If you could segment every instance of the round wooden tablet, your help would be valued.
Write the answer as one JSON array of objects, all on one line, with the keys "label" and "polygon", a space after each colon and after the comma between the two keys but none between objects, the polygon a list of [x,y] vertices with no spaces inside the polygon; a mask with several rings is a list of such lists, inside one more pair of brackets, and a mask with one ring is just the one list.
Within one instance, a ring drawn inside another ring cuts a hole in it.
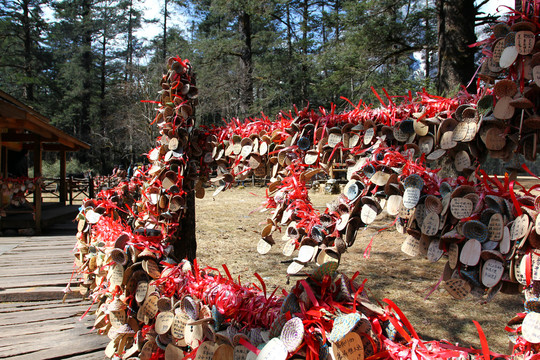
[{"label": "round wooden tablet", "polygon": [[429,245],[427,255],[427,259],[432,262],[437,262],[442,256],[444,252],[440,248],[440,241],[441,240],[437,239],[436,240],[432,240],[430,244]]},{"label": "round wooden tablet", "polygon": [[413,257],[417,257],[426,255],[429,247],[430,242],[429,238],[423,237],[417,238],[411,235],[407,235],[407,236],[402,244],[401,249],[404,253],[408,255]]},{"label": "round wooden tablet", "polygon": [[172,343],[170,343],[166,346],[164,357],[165,355],[165,360],[173,360],[182,358],[184,355],[184,353],[181,348],[177,346]]},{"label": "round wooden tablet", "polygon": [[450,295],[456,299],[462,299],[466,297],[471,291],[471,286],[466,280],[458,278],[453,278],[444,282],[444,288]]},{"label": "round wooden tablet", "polygon": [[454,165],[456,169],[457,170],[461,172],[462,171],[466,168],[470,167],[471,165],[471,161],[468,152],[467,152],[463,150],[456,153],[454,160]]},{"label": "round wooden tablet", "polygon": [[298,255],[296,259],[300,262],[305,263],[309,262],[313,257],[316,250],[316,247],[308,245],[302,245],[299,249]]},{"label": "round wooden tablet", "polygon": [[432,212],[427,212],[427,213],[422,223],[421,228],[422,233],[428,236],[432,236],[436,235],[439,229],[439,223],[440,219],[438,215]]},{"label": "round wooden tablet", "polygon": [[366,224],[370,224],[374,222],[377,216],[377,209],[374,205],[370,204],[365,204],[362,206],[361,215],[361,220]]},{"label": "round wooden tablet", "polygon": [[411,187],[406,189],[405,190],[403,197],[403,204],[406,209],[410,209],[414,208],[417,204],[420,198],[421,190],[417,188],[415,188]]},{"label": "round wooden tablet", "polygon": [[258,355],[256,359],[259,360],[284,360],[288,357],[288,352],[286,348],[281,339],[276,337],[271,339],[263,348]]},{"label": "round wooden tablet", "polygon": [[511,235],[511,240],[517,240],[522,238],[526,235],[527,231],[529,228],[529,218],[527,214],[523,214],[519,216],[513,221],[510,231]]},{"label": "round wooden tablet", "polygon": [[503,263],[495,259],[489,259],[484,262],[482,268],[481,277],[483,285],[489,288],[493,287],[498,284],[501,279],[504,272],[504,267]]},{"label": "round wooden tablet", "polygon": [[296,274],[301,271],[304,267],[304,264],[301,263],[297,261],[293,261],[288,267],[287,270],[287,274],[291,275],[292,274]]},{"label": "round wooden tablet", "polygon": [[287,256],[291,256],[296,248],[296,241],[293,239],[288,239],[283,246],[283,250],[282,251],[283,255]]},{"label": "round wooden tablet", "polygon": [[153,294],[146,297],[146,299],[143,304],[139,309],[137,315],[137,320],[147,323],[156,316],[158,309],[157,305],[158,295]]},{"label": "round wooden tablet", "polygon": [[162,312],[157,315],[155,323],[155,327],[156,333],[161,334],[159,335],[164,334],[168,332],[172,325],[174,321],[174,314],[169,311],[165,311],[167,312]]},{"label": "round wooden tablet", "polygon": [[204,333],[203,328],[201,324],[193,324],[195,325],[186,324],[186,326],[184,330],[184,339],[187,345],[188,345],[193,348],[194,348],[198,347],[201,343],[204,337]]},{"label": "round wooden tablet", "polygon": [[515,110],[516,109],[512,106],[510,104],[513,99],[512,98],[508,96],[504,96],[497,100],[497,102],[493,111],[493,115],[498,119],[503,120],[507,120],[513,117]]},{"label": "round wooden tablet", "polygon": [[460,262],[465,265],[472,266],[477,265],[480,259],[482,248],[481,244],[478,240],[474,239],[469,239],[464,245],[461,252],[460,257]]},{"label": "round wooden tablet", "polygon": [[457,197],[450,200],[450,209],[453,216],[458,219],[462,219],[470,216],[473,209],[473,203],[471,200],[464,198],[459,198]]},{"label": "round wooden tablet", "polygon": [[533,79],[536,85],[539,86],[540,86],[540,65],[537,65],[533,67],[532,71],[533,75]]},{"label": "round wooden tablet", "polygon": [[266,254],[271,250],[272,246],[270,243],[263,239],[260,239],[257,245],[257,252],[262,255]]},{"label": "round wooden tablet", "polygon": [[518,54],[523,55],[527,55],[531,53],[534,48],[535,44],[535,34],[531,31],[527,31],[517,31],[515,38],[515,44]]},{"label": "round wooden tablet", "polygon": [[493,46],[493,60],[498,64],[500,61],[501,56],[504,49],[505,48],[503,39],[499,39]]},{"label": "round wooden tablet", "polygon": [[370,144],[373,139],[373,138],[375,134],[374,128],[370,127],[372,128],[368,128],[365,132],[363,140],[364,144],[365,145],[366,145]]},{"label": "round wooden tablet", "polygon": [[244,346],[239,344],[235,346],[233,350],[233,359],[236,360],[246,360],[248,355],[250,352],[251,351]]},{"label": "round wooden tablet", "polygon": [[216,343],[208,341],[203,341],[199,346],[196,353],[195,360],[213,360],[213,357],[216,350],[218,346]]},{"label": "round wooden tablet", "polygon": [[236,359],[234,356],[234,350],[232,346],[228,344],[220,344],[215,350],[212,360],[227,360]]},{"label": "round wooden tablet", "polygon": [[359,334],[355,332],[349,332],[343,339],[332,344],[332,353],[334,359],[353,360],[364,360],[364,349],[362,340]]},{"label": "round wooden tablet", "polygon": [[448,263],[451,269],[455,269],[458,263],[459,259],[459,246],[455,243],[451,243],[449,246],[448,252],[448,256],[449,260]]},{"label": "round wooden tablet", "polygon": [[491,216],[488,226],[488,239],[492,241],[501,241],[503,237],[503,233],[504,225],[503,218],[502,214],[498,213],[496,213]]},{"label": "round wooden tablet", "polygon": [[522,327],[522,334],[524,339],[529,342],[535,344],[540,343],[540,313],[533,312],[529,312],[523,320]]},{"label": "round wooden tablet", "polygon": [[444,149],[437,149],[430,153],[427,157],[428,160],[432,161],[437,160],[446,154],[446,150]]},{"label": "round wooden tablet", "polygon": [[397,215],[403,199],[401,195],[391,195],[388,199],[386,203],[386,208],[389,215],[393,216]]},{"label": "round wooden tablet", "polygon": [[440,143],[440,148],[444,150],[446,150],[454,148],[457,144],[457,142],[453,140],[453,131],[447,131],[441,136]]},{"label": "round wooden tablet", "polygon": [[188,322],[192,321],[188,314],[182,311],[177,310],[173,322],[171,326],[171,332],[172,336],[176,339],[184,339],[184,333],[186,326]]},{"label": "round wooden tablet", "polygon": [[519,54],[518,53],[516,46],[508,46],[502,51],[501,56],[499,62],[500,67],[504,69],[509,68],[516,60]]},{"label": "round wooden tablet", "polygon": [[135,298],[138,304],[143,303],[147,295],[148,287],[148,282],[146,281],[140,281],[137,285],[135,294]]},{"label": "round wooden tablet", "polygon": [[540,279],[540,255],[538,255],[534,252],[530,255],[531,257],[531,268],[532,276],[531,276],[533,281],[539,281]]},{"label": "round wooden tablet", "polygon": [[511,248],[511,244],[510,233],[509,228],[505,226],[503,229],[503,235],[502,239],[499,244],[499,251],[503,254],[508,254]]}]

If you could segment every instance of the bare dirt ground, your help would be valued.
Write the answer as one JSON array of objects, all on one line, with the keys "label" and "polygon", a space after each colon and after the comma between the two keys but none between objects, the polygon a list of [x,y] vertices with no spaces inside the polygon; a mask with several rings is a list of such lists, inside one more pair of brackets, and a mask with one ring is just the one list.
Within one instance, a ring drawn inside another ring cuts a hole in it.
[{"label": "bare dirt ground", "polygon": [[[427,300],[423,299],[438,280],[446,260],[445,256],[438,263],[430,263],[427,259],[411,258],[400,251],[405,236],[391,229],[380,232],[375,238],[370,259],[363,259],[364,250],[376,230],[370,228],[359,232],[355,243],[342,257],[339,271],[350,276],[359,270],[361,279],[365,278],[373,300],[391,299],[400,307],[424,340],[445,339],[453,343],[481,348],[477,332],[472,320],[478,321],[486,334],[491,351],[508,354],[508,339],[504,328],[508,320],[523,310],[522,295],[497,294],[492,302],[483,305],[470,295],[464,300],[455,300],[440,287]],[[201,265],[219,268],[225,263],[235,278],[239,276],[242,283],[258,282],[252,274],[256,272],[261,275],[269,288],[279,287],[288,291],[298,278],[292,277],[288,285],[286,274],[287,264],[281,262],[288,259],[281,254],[282,247],[281,236],[275,233],[276,244],[267,255],[257,254],[256,246],[260,237],[261,223],[265,222],[266,214],[258,211],[264,198],[265,188],[248,187],[227,190],[213,198],[211,189],[207,189],[206,198],[197,201],[197,218],[198,260]],[[338,195],[326,195],[310,191],[310,197],[318,209],[324,210],[326,203],[335,199]],[[381,215],[374,227],[383,227],[391,224],[392,218]]]}]

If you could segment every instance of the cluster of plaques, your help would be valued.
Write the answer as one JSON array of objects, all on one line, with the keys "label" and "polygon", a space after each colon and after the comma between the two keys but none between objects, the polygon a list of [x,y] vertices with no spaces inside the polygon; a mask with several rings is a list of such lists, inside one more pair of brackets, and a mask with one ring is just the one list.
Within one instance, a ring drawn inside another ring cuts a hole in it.
[{"label": "cluster of plaques", "polygon": [[[281,118],[272,125],[260,120],[235,125],[236,134],[229,128],[218,129],[207,138],[213,150],[205,155],[206,162],[217,166],[219,186],[217,192],[234,182],[236,173],[251,174],[250,159],[256,158],[257,169],[263,167],[270,179],[267,206],[272,210],[257,246],[258,253],[267,253],[276,243],[272,235],[281,228],[283,255],[294,258],[287,270],[288,274],[298,273],[310,262],[321,264],[330,261],[339,262],[342,254],[354,243],[358,229],[369,225],[386,214],[397,218],[396,228],[407,237],[401,249],[411,256],[427,256],[432,262],[449,255],[449,268],[445,272],[446,287],[454,297],[463,297],[469,293],[493,296],[506,282],[517,283],[504,264],[513,254],[516,240],[502,235],[516,214],[508,190],[486,186],[480,181],[483,175],[476,171],[476,166],[496,141],[505,140],[500,135],[492,136],[492,122],[483,120],[492,115],[492,109],[479,111],[479,104],[448,101],[443,104],[426,101],[421,109],[407,103],[396,109],[395,114],[409,114],[391,126],[378,119],[375,110],[353,111],[339,115],[323,116],[305,110],[293,119]],[[305,186],[315,176],[337,164],[343,164],[347,172],[347,183],[342,194],[321,214],[311,206]],[[436,170],[431,170],[442,157],[452,168],[457,177],[445,179],[439,177]],[[535,200],[525,196],[520,201],[529,203]],[[497,234],[487,237],[488,227]]]},{"label": "cluster of plaques", "polygon": [[397,228],[408,235],[402,245],[402,251],[411,256],[425,257],[430,261],[435,262],[442,258],[448,259],[442,275],[444,287],[453,297],[460,299],[470,294],[490,300],[499,290],[506,293],[518,293],[524,285],[530,285],[531,281],[527,282],[527,278],[532,279],[532,271],[521,264],[522,255],[533,251],[540,245],[537,240],[538,234],[533,226],[539,210],[540,199],[525,195],[519,198],[521,215],[518,215],[510,198],[486,193],[483,188],[461,185],[454,189],[447,183],[442,183],[439,196],[430,195],[424,196],[413,212],[406,214],[406,228]]},{"label": "cluster of plaques", "polygon": [[[413,213],[418,203],[428,204],[421,195],[436,184],[430,171],[417,175],[418,167],[406,169],[403,164],[415,164],[421,155],[414,146],[419,119],[407,121],[413,128],[414,134],[405,126],[392,137],[382,127],[369,122],[352,126],[336,123],[328,131],[309,126],[308,113],[293,121],[300,123],[296,138],[320,138],[314,169],[304,167],[307,151],[284,135],[268,140],[232,140],[223,151],[239,152],[234,159],[237,166],[245,156],[248,166],[254,166],[253,152],[258,150],[262,165],[276,164],[269,191],[274,202],[274,211],[262,239],[268,242],[277,225],[287,226],[287,235],[292,251],[303,242],[294,263],[299,267],[316,257],[319,264],[313,273],[298,282],[286,296],[270,296],[253,285],[245,287],[211,269],[201,270],[189,261],[175,259],[176,249],[182,245],[180,223],[186,211],[186,194],[192,190],[199,197],[204,196],[203,178],[208,175],[215,160],[214,148],[220,137],[210,131],[197,131],[193,126],[192,117],[197,95],[189,62],[176,58],[169,61],[169,72],[163,77],[160,107],[155,121],[160,131],[157,145],[148,155],[152,165],[148,173],[98,194],[97,199],[85,200],[78,218],[76,264],[82,280],[80,289],[97,303],[95,328],[112,339],[104,352],[111,358],[134,359],[175,359],[187,357],[197,359],[286,359],[290,357],[328,359],[362,359],[382,354],[417,353],[420,357],[443,358],[449,354],[448,348],[439,354],[440,347],[425,346],[421,339],[410,341],[408,333],[417,336],[411,327],[404,328],[405,318],[370,302],[363,290],[365,284],[337,272],[342,247],[351,246],[359,227],[371,223],[390,202],[401,213]],[[350,181],[340,199],[330,206],[333,210],[322,215],[315,213],[307,196],[306,182],[332,162],[320,160],[326,155],[346,157],[351,165]],[[220,186],[227,185],[246,169],[218,166]],[[300,212],[316,223],[313,227],[292,226],[294,221],[301,224]],[[465,357],[468,349],[456,349],[451,352],[456,357]],[[433,224],[423,226],[424,232],[433,233],[437,227]],[[404,216],[403,228],[413,228]],[[407,139],[399,138],[400,131],[410,134]],[[203,152],[210,149],[212,161]],[[338,219],[333,229],[329,224]]]},{"label": "cluster of plaques", "polygon": [[[41,185],[41,180],[36,178],[20,177],[16,178],[4,178],[0,179],[0,187],[2,199],[2,203],[4,207],[13,206],[17,207],[28,203],[26,196],[34,191],[35,187]],[[0,209],[0,216],[5,216],[3,209]]]},{"label": "cluster of plaques", "polygon": [[[95,315],[94,328],[111,339],[105,350],[105,355],[110,358],[132,360],[164,359],[169,360],[188,358],[203,360],[285,360],[293,355],[299,358],[362,360],[374,356],[414,351],[430,358],[443,359],[449,352],[436,347],[413,349],[417,346],[402,336],[408,332],[399,324],[403,318],[371,302],[364,290],[364,284],[337,271],[337,262],[324,263],[304,279],[298,281],[286,296],[279,297],[268,295],[254,286],[243,287],[214,270],[201,270],[186,260],[177,263],[166,255],[166,250],[137,252],[137,248],[141,245],[141,237],[130,232],[129,225],[112,219],[112,205],[103,203],[94,209],[89,200],[79,222],[80,227],[90,226],[92,230],[87,235],[95,239],[88,248],[87,265],[76,261],[82,270],[92,271],[95,276],[91,295],[98,305]],[[467,356],[468,349],[455,348],[451,353],[457,357]],[[100,214],[99,206],[108,209]]]},{"label": "cluster of plaques", "polygon": [[479,103],[479,107],[483,107],[483,111],[490,112],[483,120],[489,123],[482,135],[491,156],[507,160],[516,152],[523,154],[527,160],[535,161],[537,152],[538,132],[540,128],[540,118],[536,113],[537,100],[540,89],[540,57],[538,37],[538,31],[536,23],[518,18],[505,22],[499,22],[492,29],[492,34],[486,43],[487,51],[483,54],[490,54],[484,58],[479,74],[480,78],[489,83],[495,83],[493,94],[489,95]]}]

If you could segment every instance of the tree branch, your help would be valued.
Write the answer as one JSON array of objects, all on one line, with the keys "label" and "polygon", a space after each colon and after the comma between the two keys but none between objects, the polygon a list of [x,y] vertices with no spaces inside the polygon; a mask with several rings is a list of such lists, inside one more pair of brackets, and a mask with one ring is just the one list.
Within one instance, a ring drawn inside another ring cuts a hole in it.
[{"label": "tree branch", "polygon": [[223,54],[230,55],[238,57],[240,57],[243,55],[240,53],[228,51],[224,51]]},{"label": "tree branch", "polygon": [[475,19],[475,26],[478,26],[495,22],[497,20],[497,16],[487,15],[485,16],[477,16]]},{"label": "tree branch", "polygon": [[9,67],[21,69],[24,69],[24,66],[20,65],[10,64],[0,64],[0,67]]},{"label": "tree branch", "polygon": [[476,5],[478,6],[475,6],[475,10],[478,12],[480,8],[489,2],[489,0],[482,0],[481,2]]}]

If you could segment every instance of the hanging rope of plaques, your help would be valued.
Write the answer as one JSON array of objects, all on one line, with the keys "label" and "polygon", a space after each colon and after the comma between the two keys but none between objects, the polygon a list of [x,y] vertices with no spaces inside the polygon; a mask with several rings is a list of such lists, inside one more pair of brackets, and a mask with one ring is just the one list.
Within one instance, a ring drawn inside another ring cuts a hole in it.
[{"label": "hanging rope of plaques", "polygon": [[[537,118],[536,49],[537,24],[518,14],[493,27],[493,35],[483,43],[490,53],[480,66],[480,78],[488,83],[473,94],[463,92],[450,100],[423,92],[402,97],[381,96],[373,89],[381,104],[377,109],[361,102],[344,111],[308,108],[280,113],[274,120],[264,117],[242,121],[234,119],[221,128],[195,129],[192,115],[197,102],[197,90],[190,63],[177,57],[169,60],[154,123],[159,130],[156,147],[147,154],[152,165],[147,172],[85,201],[80,213],[75,257],[77,269],[83,280],[81,290],[97,305],[95,328],[112,339],[105,352],[108,357],[151,359],[284,359],[288,358],[329,359],[489,358],[490,353],[482,331],[477,323],[483,350],[461,348],[442,341],[422,341],[399,308],[387,298],[382,305],[372,303],[364,290],[365,282],[357,272],[350,277],[337,271],[342,254],[355,243],[357,231],[371,224],[384,213],[393,217],[396,230],[405,236],[401,248],[407,255],[447,262],[439,283],[457,300],[470,295],[489,300],[499,292],[525,292],[525,312],[510,321],[507,328],[515,345],[513,353],[527,359],[534,357],[540,344],[538,276],[540,240],[540,198],[534,195],[538,185],[526,189],[511,173],[501,178],[489,175],[480,168],[487,155],[508,161],[518,153],[530,160],[536,159],[539,124]],[[233,279],[226,266],[219,270],[175,257],[177,248],[184,246],[182,223],[187,211],[187,194],[194,190],[198,198],[205,195],[203,184],[215,168],[217,175],[209,180],[216,186],[215,195],[251,175],[270,178],[265,206],[270,214],[255,248],[263,254],[276,244],[274,237],[281,230],[284,255],[293,259],[286,273],[295,275],[312,262],[316,269],[287,291],[268,293],[261,276],[255,275],[261,283],[243,285]],[[314,177],[331,170],[335,164],[346,164],[348,182],[342,194],[322,212],[315,209],[309,200],[308,185]],[[364,254],[369,258],[373,237]]]}]

